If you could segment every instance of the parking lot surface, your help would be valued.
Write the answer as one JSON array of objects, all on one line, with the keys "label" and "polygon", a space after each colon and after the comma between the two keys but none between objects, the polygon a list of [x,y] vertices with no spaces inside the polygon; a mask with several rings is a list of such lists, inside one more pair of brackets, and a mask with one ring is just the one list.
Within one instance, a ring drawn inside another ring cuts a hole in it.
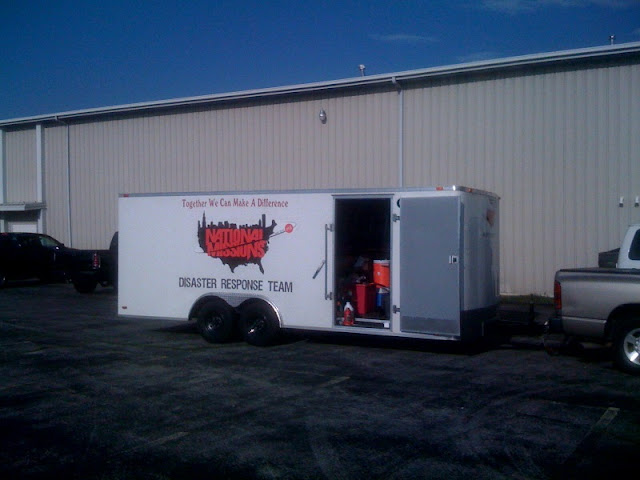
[{"label": "parking lot surface", "polygon": [[275,347],[259,348],[238,342],[216,345],[205,343],[190,324],[152,319],[122,319],[116,315],[116,293],[105,288],[92,295],[78,295],[70,285],[16,284],[0,291],[0,478],[135,479],[254,479],[479,479],[616,478],[635,467],[640,444],[640,378],[614,371],[605,348],[588,348],[576,353],[563,351],[551,356],[545,351],[540,334],[517,308],[503,308],[503,321],[488,343],[472,350],[450,342],[425,342],[328,335],[289,335]]}]

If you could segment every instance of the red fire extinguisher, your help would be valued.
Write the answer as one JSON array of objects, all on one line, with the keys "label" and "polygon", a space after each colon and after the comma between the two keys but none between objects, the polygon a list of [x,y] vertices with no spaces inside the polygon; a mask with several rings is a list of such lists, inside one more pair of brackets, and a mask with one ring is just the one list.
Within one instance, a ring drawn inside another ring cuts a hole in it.
[{"label": "red fire extinguisher", "polygon": [[351,326],[354,325],[354,317],[353,308],[350,302],[347,302],[344,308],[344,314],[343,325],[347,326]]}]

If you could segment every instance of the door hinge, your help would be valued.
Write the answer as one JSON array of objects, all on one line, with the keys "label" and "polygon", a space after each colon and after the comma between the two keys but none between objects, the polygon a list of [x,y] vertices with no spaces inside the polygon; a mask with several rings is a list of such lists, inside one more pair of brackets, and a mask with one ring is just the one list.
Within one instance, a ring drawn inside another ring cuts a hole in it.
[{"label": "door hinge", "polygon": [[392,216],[392,220],[393,222],[397,222],[400,221],[400,215],[394,214]]},{"label": "door hinge", "polygon": [[327,232],[328,231],[333,232],[334,225],[332,224],[325,224],[325,228]]},{"label": "door hinge", "polygon": [[398,313],[400,312],[400,308],[398,306],[394,305],[393,305],[392,309],[393,313]]}]

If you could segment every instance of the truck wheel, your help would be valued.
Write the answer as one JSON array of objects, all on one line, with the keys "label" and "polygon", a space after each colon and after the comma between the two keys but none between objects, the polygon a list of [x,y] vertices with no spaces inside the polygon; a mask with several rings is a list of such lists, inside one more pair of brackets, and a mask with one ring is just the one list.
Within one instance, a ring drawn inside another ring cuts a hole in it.
[{"label": "truck wheel", "polygon": [[279,323],[277,316],[273,309],[265,303],[258,302],[249,305],[242,311],[242,328],[245,341],[251,345],[260,346],[266,346],[274,342],[278,335],[280,330]]},{"label": "truck wheel", "polygon": [[231,337],[234,325],[235,310],[223,300],[218,298],[215,298],[207,301],[198,313],[197,320],[198,330],[205,340],[211,343],[220,343],[228,341]]},{"label": "truck wheel", "polygon": [[631,374],[640,375],[640,319],[628,319],[620,322],[616,328],[613,335],[613,352],[615,365],[621,370]]},{"label": "truck wheel", "polygon": [[92,279],[83,278],[73,279],[73,285],[77,292],[85,294],[89,293],[93,293],[95,290],[98,282]]}]

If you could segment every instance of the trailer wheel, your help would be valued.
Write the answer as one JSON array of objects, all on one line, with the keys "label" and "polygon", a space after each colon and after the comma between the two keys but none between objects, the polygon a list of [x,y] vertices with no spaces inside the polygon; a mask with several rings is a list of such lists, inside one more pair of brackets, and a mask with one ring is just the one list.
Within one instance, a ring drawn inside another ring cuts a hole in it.
[{"label": "trailer wheel", "polygon": [[223,300],[218,298],[214,298],[207,301],[200,309],[197,316],[197,323],[199,332],[205,340],[211,343],[220,343],[228,341],[231,337],[234,325],[235,310]]},{"label": "trailer wheel", "polygon": [[266,346],[274,342],[278,335],[280,330],[279,323],[277,316],[273,309],[267,304],[260,302],[249,304],[242,312],[242,322],[241,322],[244,338],[247,343],[257,346]]},{"label": "trailer wheel", "polygon": [[621,370],[631,374],[640,375],[640,319],[634,318],[624,320],[619,322],[614,331],[612,340],[614,363]]}]

